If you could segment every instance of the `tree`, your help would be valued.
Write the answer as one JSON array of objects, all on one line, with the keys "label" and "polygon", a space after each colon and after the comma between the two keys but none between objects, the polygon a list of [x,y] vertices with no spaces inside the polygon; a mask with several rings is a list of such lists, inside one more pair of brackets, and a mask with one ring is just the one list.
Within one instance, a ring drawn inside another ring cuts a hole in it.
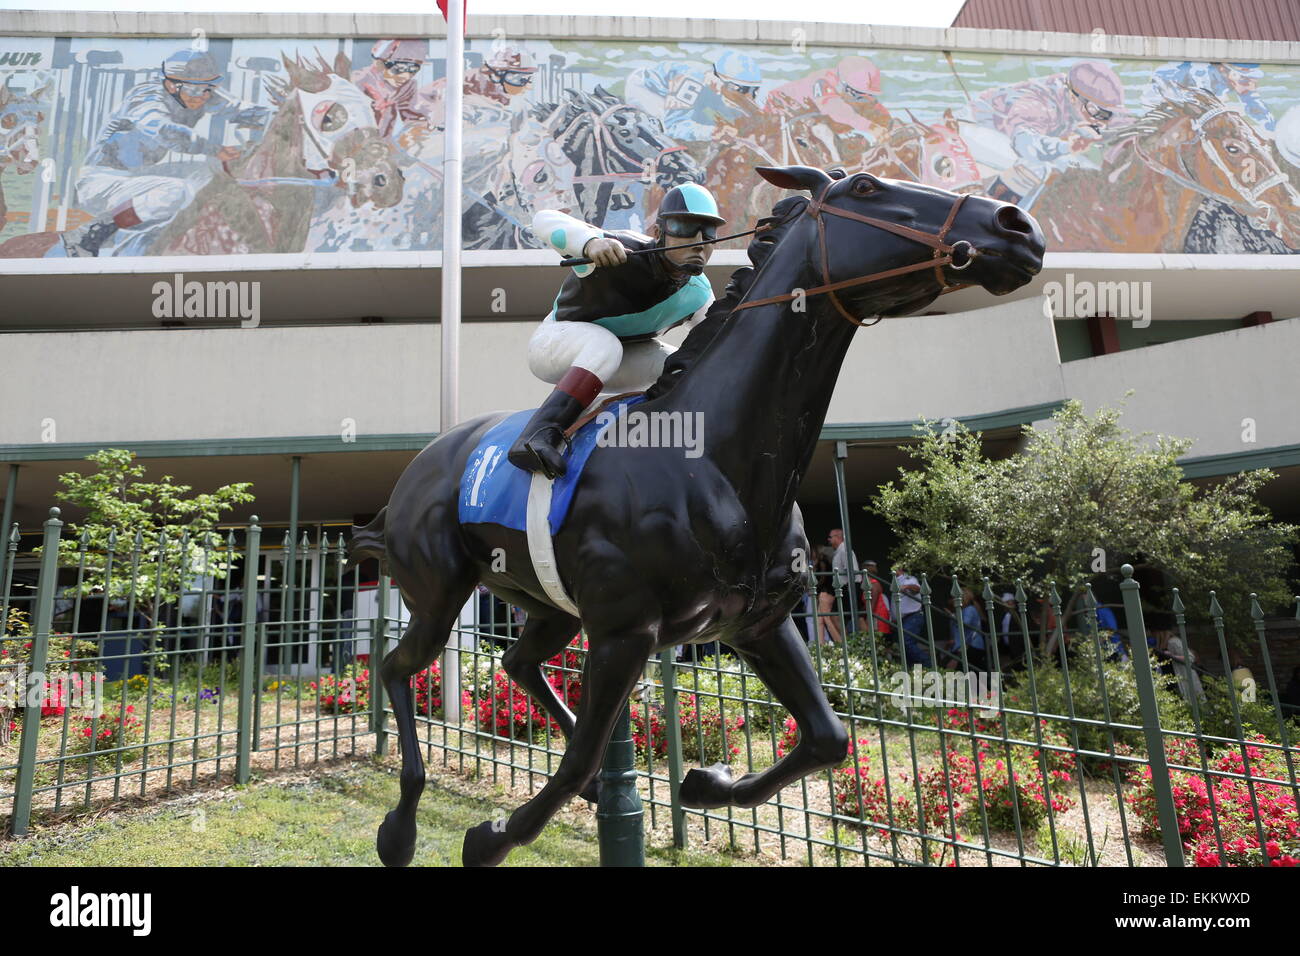
[{"label": "tree", "polygon": [[[108,599],[123,599],[134,593],[137,605],[147,611],[155,599],[160,605],[175,602],[200,574],[224,580],[233,564],[233,557],[224,550],[221,536],[214,529],[222,513],[254,500],[250,481],[224,486],[209,494],[189,495],[193,486],[173,483],[173,477],[165,474],[159,482],[144,482],[145,468],[135,464],[133,451],[107,448],[86,457],[99,468],[95,474],[65,473],[58,478],[65,488],[55,494],[61,501],[86,509],[85,521],[68,525],[72,535],[59,540],[60,565],[77,568],[86,549],[81,593],[101,592]],[[139,558],[132,575],[133,554],[138,546]]]},{"label": "tree", "polygon": [[1190,440],[1130,433],[1119,425],[1122,408],[1103,408],[1089,418],[1078,401],[1069,401],[1042,430],[1024,426],[1025,450],[998,462],[985,458],[978,436],[959,426],[938,432],[927,422],[917,427],[919,442],[906,451],[921,466],[882,486],[869,509],[883,516],[901,541],[893,559],[975,581],[985,574],[1002,583],[1021,578],[1029,590],[1043,594],[1053,582],[1068,600],[1067,618],[1082,586],[1116,574],[1122,562],[1159,569],[1181,592],[1191,618],[1206,618],[1211,588],[1216,590],[1232,635],[1249,634],[1249,592],[1257,592],[1262,607],[1277,607],[1290,600],[1286,576],[1292,565],[1298,526],[1274,521],[1255,496],[1274,475],[1266,469],[1235,475],[1202,490],[1185,481],[1178,461],[1192,445]]}]

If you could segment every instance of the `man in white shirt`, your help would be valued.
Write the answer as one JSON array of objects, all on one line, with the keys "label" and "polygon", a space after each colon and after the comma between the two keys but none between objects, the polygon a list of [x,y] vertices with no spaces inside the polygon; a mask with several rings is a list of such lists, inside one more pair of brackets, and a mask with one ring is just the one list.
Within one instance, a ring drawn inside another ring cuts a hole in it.
[{"label": "man in white shirt", "polygon": [[932,665],[926,637],[924,616],[919,598],[920,586],[918,579],[911,575],[903,565],[899,564],[894,568],[899,590],[899,611],[901,615],[907,666],[918,663],[928,667]]},{"label": "man in white shirt", "polygon": [[[854,616],[848,584],[848,580],[851,566],[853,576],[854,586],[852,597],[860,596],[862,585],[862,577],[856,556],[848,550],[842,529],[832,529],[828,534],[828,541],[835,550],[832,561],[833,584],[839,596],[841,607],[848,609],[850,621]],[[859,620],[858,629],[865,629],[865,620]]]}]

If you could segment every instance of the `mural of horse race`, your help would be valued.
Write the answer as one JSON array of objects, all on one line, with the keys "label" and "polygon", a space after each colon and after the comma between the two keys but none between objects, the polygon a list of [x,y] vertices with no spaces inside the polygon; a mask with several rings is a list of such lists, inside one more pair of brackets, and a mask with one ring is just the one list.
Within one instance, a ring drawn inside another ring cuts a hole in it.
[{"label": "mural of horse race", "polygon": [[[608,229],[644,229],[666,187],[689,180],[713,189],[724,216],[745,229],[781,195],[749,172],[755,164],[833,166],[1014,201],[1038,218],[1054,251],[1129,253],[1294,253],[1300,244],[1300,66],[1056,58],[935,51],[727,46],[718,44],[523,40],[514,45],[471,37],[467,42],[463,230],[466,249],[542,248],[528,226],[539,209],[561,209]],[[434,250],[440,246],[444,64],[429,41],[405,39],[178,39],[0,38],[0,258],[392,252]]]}]

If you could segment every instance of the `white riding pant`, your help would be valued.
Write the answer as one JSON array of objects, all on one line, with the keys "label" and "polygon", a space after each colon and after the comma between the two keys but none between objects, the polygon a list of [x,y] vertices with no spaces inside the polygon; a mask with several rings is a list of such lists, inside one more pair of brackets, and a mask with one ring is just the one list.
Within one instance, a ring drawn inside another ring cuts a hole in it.
[{"label": "white riding pant", "polygon": [[570,367],[577,366],[591,373],[602,382],[604,393],[615,394],[648,388],[661,374],[667,358],[677,348],[656,338],[625,344],[612,332],[592,322],[580,321],[556,321],[552,312],[539,326],[530,339],[528,350],[529,368],[538,378],[552,384],[557,384]]}]

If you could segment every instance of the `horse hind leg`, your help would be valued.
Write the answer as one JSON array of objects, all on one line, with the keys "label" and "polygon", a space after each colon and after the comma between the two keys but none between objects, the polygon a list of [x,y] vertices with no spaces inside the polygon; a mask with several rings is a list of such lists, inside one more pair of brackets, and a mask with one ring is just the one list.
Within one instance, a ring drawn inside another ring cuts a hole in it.
[{"label": "horse hind leg", "polygon": [[415,611],[397,647],[384,658],[379,670],[396,718],[401,753],[400,796],[397,807],[388,813],[378,830],[376,846],[379,857],[387,867],[407,866],[413,859],[416,835],[416,809],[425,784],[425,768],[417,741],[413,698],[410,683],[413,676],[433,663],[446,645],[461,608],[473,590],[475,582],[472,573],[464,573],[456,580],[443,586],[432,605]]}]

